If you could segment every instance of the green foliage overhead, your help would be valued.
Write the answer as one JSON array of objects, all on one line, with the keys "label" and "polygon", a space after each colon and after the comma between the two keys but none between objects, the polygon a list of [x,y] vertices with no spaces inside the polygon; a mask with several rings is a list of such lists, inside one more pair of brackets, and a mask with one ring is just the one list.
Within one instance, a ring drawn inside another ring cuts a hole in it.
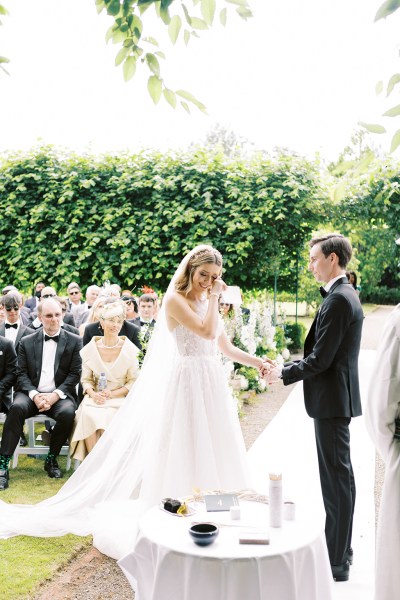
[{"label": "green foliage overhead", "polygon": [[131,288],[147,284],[163,291],[182,256],[197,243],[209,242],[224,253],[227,280],[244,288],[264,288],[272,285],[274,273],[279,272],[281,287],[293,288],[296,257],[322,217],[329,212],[327,193],[321,188],[317,166],[295,156],[282,154],[273,159],[260,157],[251,161],[229,160],[220,154],[198,149],[189,154],[165,154],[153,153],[97,157],[60,153],[48,146],[25,154],[10,154],[0,162],[0,195],[3,217],[0,221],[0,238],[1,284],[12,283],[22,290],[29,290],[36,279],[43,279],[60,289],[73,279],[85,285],[110,279]]},{"label": "green foliage overhead", "polygon": [[[151,21],[145,13],[150,7],[154,8],[160,20],[160,25],[166,28],[171,42],[175,45],[181,36],[186,46],[193,37],[199,37],[199,31],[208,30],[213,24],[218,5],[223,3],[234,5],[234,10],[243,20],[252,16],[247,0],[188,0],[184,3],[177,0],[95,0],[98,13],[105,12],[114,20],[106,35],[106,40],[115,44],[120,48],[116,56],[115,62],[116,66],[122,65],[125,82],[130,80],[135,75],[137,65],[145,65],[149,71],[147,87],[153,101],[156,105],[162,96],[174,109],[178,104],[188,112],[190,104],[205,112],[205,106],[192,95],[184,90],[171,91],[162,79],[160,59],[165,59],[165,54],[159,48],[159,44],[152,32],[146,33],[146,27]],[[219,19],[222,24],[226,24],[227,11],[225,6],[219,10]]]}]

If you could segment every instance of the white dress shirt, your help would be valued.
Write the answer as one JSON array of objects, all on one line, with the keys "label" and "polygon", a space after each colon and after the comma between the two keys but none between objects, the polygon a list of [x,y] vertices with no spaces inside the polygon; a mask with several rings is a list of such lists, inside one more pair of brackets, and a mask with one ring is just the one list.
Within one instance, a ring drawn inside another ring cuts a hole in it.
[{"label": "white dress shirt", "polygon": [[[16,328],[12,327],[8,328],[5,328],[5,337],[13,342],[14,346],[16,340],[21,322],[19,318],[17,322],[18,327]],[[5,324],[9,323],[6,318],[5,323]]]},{"label": "white dress shirt", "polygon": [[[37,390],[30,390],[29,395],[32,400],[37,393],[47,393],[56,392],[60,398],[65,398],[66,396],[63,392],[55,388],[54,369],[57,347],[57,343],[51,340],[43,341],[42,368],[40,378]],[[55,334],[56,335],[60,335],[60,330]],[[44,328],[43,330],[43,336],[45,335]]]}]

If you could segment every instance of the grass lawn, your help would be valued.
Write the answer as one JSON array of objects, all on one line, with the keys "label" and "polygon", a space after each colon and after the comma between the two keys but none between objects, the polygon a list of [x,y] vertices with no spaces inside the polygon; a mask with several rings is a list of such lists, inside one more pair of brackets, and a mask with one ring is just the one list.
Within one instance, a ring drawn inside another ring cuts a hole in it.
[{"label": "grass lawn", "polygon": [[[52,578],[56,571],[65,565],[84,548],[91,544],[91,537],[82,537],[71,535],[61,537],[47,538],[36,538],[25,536],[20,536],[0,541],[1,568],[0,573],[0,599],[5,600],[14,600],[25,599],[31,596],[42,582]],[[5,502],[26,504],[31,503],[36,503],[56,493],[68,477],[67,473],[62,480],[50,479],[43,467],[45,461],[41,458],[31,458],[27,456],[19,456],[17,469],[10,469],[10,488],[5,491],[1,492],[0,499]],[[66,457],[59,457],[59,464],[65,474]]]}]

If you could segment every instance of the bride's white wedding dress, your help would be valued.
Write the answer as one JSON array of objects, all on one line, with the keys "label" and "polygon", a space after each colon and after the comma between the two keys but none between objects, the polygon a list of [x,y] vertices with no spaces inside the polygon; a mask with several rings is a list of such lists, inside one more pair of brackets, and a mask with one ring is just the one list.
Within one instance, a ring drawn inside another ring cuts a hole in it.
[{"label": "bride's white wedding dress", "polygon": [[[99,442],[73,475],[56,495],[36,505],[11,505],[0,501],[0,538],[23,534],[42,537],[58,536],[70,533],[81,535],[93,534],[95,547],[117,559],[132,550],[138,515],[146,508],[158,503],[166,496],[177,497],[191,494],[195,488],[203,490],[242,489],[249,487],[246,453],[235,404],[218,351],[217,340],[206,340],[180,325],[170,334],[160,322],[151,341],[151,357],[146,361],[135,385]],[[12,474],[12,479],[18,477],[18,470]],[[208,303],[204,302],[204,314]],[[166,320],[163,314],[159,321]]]}]

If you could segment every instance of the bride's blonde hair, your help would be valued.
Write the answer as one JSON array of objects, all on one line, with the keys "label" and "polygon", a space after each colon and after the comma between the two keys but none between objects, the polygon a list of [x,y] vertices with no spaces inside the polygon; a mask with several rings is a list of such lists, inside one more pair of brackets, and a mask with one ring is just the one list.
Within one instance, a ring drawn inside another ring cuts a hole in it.
[{"label": "bride's blonde hair", "polygon": [[222,256],[219,251],[211,246],[203,246],[205,245],[194,248],[194,249],[190,254],[187,261],[184,265],[181,272],[177,277],[175,283],[175,290],[187,294],[191,291],[192,287],[193,277],[196,268],[205,264],[215,264],[222,269]]}]

